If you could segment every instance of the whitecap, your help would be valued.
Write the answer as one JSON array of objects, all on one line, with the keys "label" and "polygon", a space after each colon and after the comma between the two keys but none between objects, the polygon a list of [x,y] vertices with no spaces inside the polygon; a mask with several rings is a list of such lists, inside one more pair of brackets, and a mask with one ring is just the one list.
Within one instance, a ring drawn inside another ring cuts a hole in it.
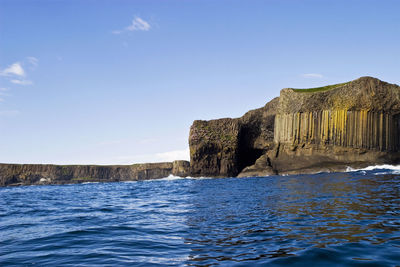
[{"label": "whitecap", "polygon": [[[384,170],[387,172],[379,172],[375,174],[400,174],[400,165],[393,165],[387,164],[383,164],[381,165],[372,165],[364,168],[356,169],[349,167],[346,168],[346,172],[355,172],[362,171],[362,172],[369,171]],[[386,171],[389,170],[389,172]]]},{"label": "whitecap", "polygon": [[186,179],[183,177],[175,176],[171,174],[169,176],[164,178],[158,179],[156,180],[166,181],[167,179],[167,181],[171,180],[175,180]]}]

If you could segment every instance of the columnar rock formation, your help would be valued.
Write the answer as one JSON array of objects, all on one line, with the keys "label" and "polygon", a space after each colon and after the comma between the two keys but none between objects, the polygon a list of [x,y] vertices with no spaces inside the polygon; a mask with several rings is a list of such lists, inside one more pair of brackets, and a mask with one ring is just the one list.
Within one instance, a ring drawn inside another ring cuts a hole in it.
[{"label": "columnar rock formation", "polygon": [[281,114],[277,114],[275,120],[275,142],[295,145],[302,144],[314,144],[331,145],[358,148],[374,149],[382,151],[395,151],[399,150],[399,116],[381,112],[373,112],[366,110],[355,111],[341,110],[325,110],[321,111]]},{"label": "columnar rock formation", "polygon": [[[241,118],[209,121],[202,121],[201,125],[196,121],[192,126],[189,141],[191,152],[191,169],[194,175],[229,176],[247,176],[292,173],[305,173],[321,171],[344,170],[348,165],[353,167],[384,163],[395,163],[399,162],[400,134],[400,87],[369,77],[363,77],[351,82],[312,89],[293,89],[289,88],[281,90],[280,97],[275,99],[259,110],[253,111],[251,123],[246,123],[246,115]],[[218,135],[229,131],[229,145]],[[234,128],[225,126],[228,121],[234,124]],[[229,156],[223,151],[227,150],[232,152]],[[220,166],[229,166],[228,171]],[[212,145],[213,149],[205,149]]]}]

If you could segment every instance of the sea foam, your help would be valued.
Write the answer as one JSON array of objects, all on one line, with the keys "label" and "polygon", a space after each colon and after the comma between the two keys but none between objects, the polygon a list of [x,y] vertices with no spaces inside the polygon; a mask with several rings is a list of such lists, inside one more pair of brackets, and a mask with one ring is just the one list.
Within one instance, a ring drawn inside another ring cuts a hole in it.
[{"label": "sea foam", "polygon": [[346,172],[350,172],[367,171],[387,171],[384,173],[380,172],[376,174],[400,174],[400,165],[394,165],[384,164],[382,165],[372,165],[364,168],[356,169],[349,167],[347,167]]}]

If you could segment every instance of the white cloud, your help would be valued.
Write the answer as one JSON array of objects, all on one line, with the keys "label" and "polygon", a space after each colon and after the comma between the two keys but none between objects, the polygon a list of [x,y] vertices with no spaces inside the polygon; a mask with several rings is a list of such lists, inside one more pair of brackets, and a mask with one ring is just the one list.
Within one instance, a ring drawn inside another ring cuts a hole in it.
[{"label": "white cloud", "polygon": [[14,76],[25,77],[26,75],[26,74],[20,62],[16,62],[14,63],[2,71],[0,73],[3,76]]},{"label": "white cloud", "polygon": [[0,91],[5,92],[3,91],[8,91],[10,89],[6,88],[2,87],[4,88],[0,88]]},{"label": "white cloud", "polygon": [[31,57],[27,57],[28,62],[34,67],[37,67],[38,66],[38,62],[39,60],[35,57],[29,56]]},{"label": "white cloud", "polygon": [[155,154],[155,158],[159,161],[166,161],[168,162],[176,160],[189,160],[190,156],[189,148],[187,148],[183,150],[176,150],[167,152],[159,153]]},{"label": "white cloud", "polygon": [[[23,66],[24,65],[28,64],[28,68],[30,66],[29,70],[34,70],[38,65],[38,59],[34,57],[27,57],[24,62],[25,64],[18,62],[16,62],[12,64],[6,68],[2,70],[0,70],[0,76],[4,76],[8,81],[14,84],[21,85],[30,85],[34,83],[30,80],[26,79],[27,75],[27,74]],[[4,91],[5,88],[1,88],[0,91]]]},{"label": "white cloud", "polygon": [[307,78],[321,78],[325,77],[321,74],[315,73],[310,73],[306,74],[302,74],[302,77]]},{"label": "white cloud", "polygon": [[151,29],[151,25],[146,21],[139,17],[135,17],[130,25],[121,30],[115,30],[111,32],[114,34],[120,34],[129,31],[148,31]]},{"label": "white cloud", "polygon": [[[189,148],[185,148],[187,149],[179,150],[175,150],[166,152],[151,154],[134,155],[124,156],[120,156],[113,160],[111,161],[117,164],[129,164],[138,163],[161,162],[171,162],[175,160],[188,160],[190,159],[190,155]],[[100,164],[109,164],[109,162],[103,162]]]},{"label": "white cloud", "polygon": [[33,83],[32,81],[23,79],[19,80],[21,79],[14,79],[10,80],[11,83],[19,85],[32,85]]},{"label": "white cloud", "polygon": [[146,31],[150,30],[151,27],[150,24],[139,17],[136,17],[132,20],[132,24],[125,28],[129,31]]}]

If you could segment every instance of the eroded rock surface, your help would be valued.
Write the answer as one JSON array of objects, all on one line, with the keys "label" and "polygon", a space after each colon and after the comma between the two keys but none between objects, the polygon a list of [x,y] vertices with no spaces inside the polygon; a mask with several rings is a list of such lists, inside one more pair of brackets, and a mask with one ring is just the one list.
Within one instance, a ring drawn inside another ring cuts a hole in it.
[{"label": "eroded rock surface", "polygon": [[207,121],[195,121],[191,127],[189,137],[191,174],[194,176],[207,176],[218,177],[237,176],[241,170],[247,166],[254,164],[257,159],[267,151],[273,148],[274,128],[274,118],[278,100],[279,99],[275,98],[263,107],[247,112],[243,117],[234,119],[229,118]]}]

